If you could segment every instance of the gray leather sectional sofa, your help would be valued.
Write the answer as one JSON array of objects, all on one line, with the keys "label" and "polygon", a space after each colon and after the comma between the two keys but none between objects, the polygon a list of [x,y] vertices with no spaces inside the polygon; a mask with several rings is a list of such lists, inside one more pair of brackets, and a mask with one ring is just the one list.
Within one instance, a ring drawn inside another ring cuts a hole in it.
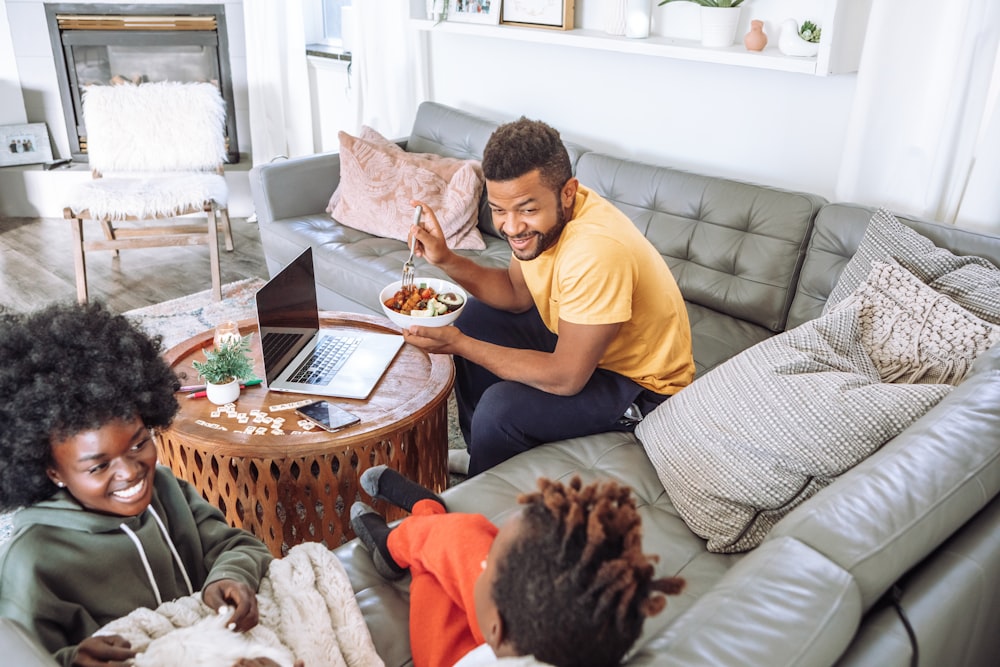
[{"label": "gray leather sectional sofa", "polygon": [[[782,519],[755,550],[733,554],[711,553],[677,514],[639,440],[632,434],[610,433],[543,445],[444,492],[451,510],[483,513],[497,523],[516,510],[516,495],[534,488],[537,477],[611,479],[631,485],[640,499],[646,552],[659,554],[661,573],[686,577],[689,586],[658,616],[649,620],[628,664],[721,666],[744,665],[986,666],[998,664],[1000,626],[1000,349],[1000,345],[982,355],[966,380],[918,421]],[[756,343],[819,316],[839,274],[860,243],[873,210],[865,206],[827,202],[821,197],[693,174],[569,146],[578,178],[624,210],[667,259],[688,304],[699,376]],[[378,291],[397,276],[407,253],[404,244],[343,227],[323,212],[339,176],[338,155],[326,154],[256,166],[250,176],[268,267],[273,273],[309,245],[314,249],[322,308],[379,313]],[[376,575],[366,550],[355,541],[338,548],[381,656],[389,666],[409,664],[407,581],[389,583]],[[435,103],[421,105],[411,136],[399,143],[408,151],[478,158],[491,132],[503,119],[486,119]],[[1000,265],[1000,238],[901,217],[902,222],[958,255],[980,255]],[[492,234],[485,204],[479,217],[487,248],[476,253],[483,262],[502,267],[510,255],[505,243]],[[432,267],[418,267],[418,275],[438,275]]]},{"label": "gray leather sectional sofa", "polygon": [[[498,523],[516,509],[516,495],[533,487],[538,476],[564,479],[579,473],[586,481],[609,477],[632,486],[642,500],[646,550],[660,555],[662,572],[687,577],[688,589],[647,625],[629,665],[879,665],[910,665],[916,644],[921,665],[995,665],[1000,657],[1000,434],[1000,348],[982,355],[970,376],[928,414],[780,521],[758,548],[739,554],[710,553],[679,517],[638,440],[631,434],[611,433],[543,445],[444,493],[451,510],[484,513]],[[873,208],[827,201],[817,196],[714,178],[624,159],[569,144],[578,179],[621,207],[664,255],[688,303],[699,376],[753,344],[820,315],[827,296],[864,235]],[[339,225],[323,211],[340,174],[337,155],[328,154],[263,165],[252,170],[251,183],[269,270],[278,269],[309,245],[314,248],[322,308],[378,313],[377,292],[396,277],[407,253],[403,242],[375,237]],[[337,550],[350,573],[377,646],[388,666],[409,663],[406,583],[387,583],[378,577],[364,548],[353,542]],[[505,119],[487,119],[435,103],[421,105],[411,136],[399,143],[408,151],[478,159],[492,130]],[[983,256],[1000,265],[1000,238],[901,217],[901,221],[957,254]],[[485,204],[479,222],[488,248],[472,253],[490,265],[506,266],[510,250],[493,233]],[[433,267],[418,267],[418,274],[439,275]]]}]

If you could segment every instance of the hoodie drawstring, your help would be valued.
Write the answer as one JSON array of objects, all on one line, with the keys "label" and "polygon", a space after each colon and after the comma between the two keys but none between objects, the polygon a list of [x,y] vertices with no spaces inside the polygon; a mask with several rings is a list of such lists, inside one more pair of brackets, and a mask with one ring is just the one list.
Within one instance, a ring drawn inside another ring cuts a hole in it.
[{"label": "hoodie drawstring", "polygon": [[[119,527],[133,542],[139,554],[149,581],[154,593],[158,607],[163,601],[159,589],[144,549],[138,536],[123,522]],[[189,577],[174,544],[169,535],[162,521],[153,508],[149,505],[148,510],[158,526],[185,581],[189,594],[193,594],[193,588]]]}]

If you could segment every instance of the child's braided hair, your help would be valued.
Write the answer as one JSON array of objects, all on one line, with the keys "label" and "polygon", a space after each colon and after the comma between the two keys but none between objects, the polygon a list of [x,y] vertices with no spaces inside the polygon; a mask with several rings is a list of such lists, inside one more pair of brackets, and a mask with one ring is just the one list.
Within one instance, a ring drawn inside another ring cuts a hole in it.
[{"label": "child's braided hair", "polygon": [[641,519],[629,487],[610,482],[583,485],[579,477],[574,477],[568,485],[542,478],[538,481],[539,491],[522,495],[519,500],[524,506],[520,540],[513,544],[497,568],[492,594],[505,625],[506,635],[518,652],[557,666],[618,665],[639,636],[645,618],[659,613],[666,605],[664,594],[678,594],[685,586],[682,577],[653,578],[655,557],[642,553]]}]

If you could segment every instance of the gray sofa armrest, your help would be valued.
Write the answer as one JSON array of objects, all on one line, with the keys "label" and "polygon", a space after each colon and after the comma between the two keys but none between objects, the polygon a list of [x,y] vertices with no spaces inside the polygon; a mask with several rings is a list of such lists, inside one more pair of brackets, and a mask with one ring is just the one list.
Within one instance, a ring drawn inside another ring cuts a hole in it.
[{"label": "gray sofa armrest", "polygon": [[861,620],[862,611],[860,593],[851,575],[828,559],[796,540],[785,538],[763,544],[734,565],[719,581],[666,630],[640,649],[627,664],[670,666],[766,665],[770,667],[787,667],[827,666],[849,646]]},{"label": "gray sofa armrest", "polygon": [[58,667],[58,663],[54,659],[41,645],[35,638],[16,622],[7,618],[0,618],[0,653],[3,657],[3,664],[12,665],[19,667]]},{"label": "gray sofa armrest", "polygon": [[263,222],[300,217],[325,211],[331,196],[339,182],[340,174],[340,157],[338,153],[328,153],[312,156],[283,160],[255,166],[250,171],[250,186],[258,219]]},{"label": "gray sofa armrest", "polygon": [[971,374],[936,406],[880,449],[781,520],[768,535],[766,540],[788,537],[798,539],[851,573],[857,581],[867,611],[899,577],[926,557],[1000,493],[1000,357],[1000,347],[994,346],[976,361]]}]

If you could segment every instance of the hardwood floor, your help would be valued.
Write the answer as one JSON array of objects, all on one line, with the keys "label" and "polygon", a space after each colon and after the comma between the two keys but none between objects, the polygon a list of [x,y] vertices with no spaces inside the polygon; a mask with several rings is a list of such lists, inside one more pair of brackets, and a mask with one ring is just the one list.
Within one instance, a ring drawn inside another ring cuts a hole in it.
[{"label": "hardwood floor", "polygon": [[[60,218],[0,218],[0,306],[20,311],[32,310],[56,301],[75,301],[76,293],[70,222]],[[110,251],[86,253],[90,300],[101,300],[119,313],[211,288],[208,246],[203,245],[122,250],[118,259],[114,259]],[[257,225],[242,218],[231,218],[235,250],[226,253],[220,233],[220,264],[223,284],[251,277],[268,277]],[[85,230],[88,239],[101,233],[95,223]]]}]

